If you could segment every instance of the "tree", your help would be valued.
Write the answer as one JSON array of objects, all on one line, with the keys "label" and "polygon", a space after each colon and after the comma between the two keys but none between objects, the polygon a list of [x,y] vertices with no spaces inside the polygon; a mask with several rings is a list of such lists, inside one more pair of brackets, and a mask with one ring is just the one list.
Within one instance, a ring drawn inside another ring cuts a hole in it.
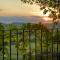
[{"label": "tree", "polygon": [[34,3],[40,6],[40,9],[43,10],[44,15],[45,14],[48,12],[50,12],[50,15],[48,16],[53,17],[53,21],[54,23],[56,19],[60,19],[60,0],[20,0],[25,3],[32,4]]},{"label": "tree", "polygon": [[[4,55],[5,60],[6,59],[9,59],[9,55],[7,45],[6,47],[7,41],[5,41],[5,37],[4,26],[3,27],[2,23],[0,23],[0,56],[2,56],[3,53]],[[3,52],[3,45],[4,47],[4,54]],[[4,46],[3,43],[3,41],[4,42]],[[3,37],[3,35],[4,35],[4,36]],[[4,41],[3,40],[4,38]],[[1,57],[0,58],[1,60]]]}]

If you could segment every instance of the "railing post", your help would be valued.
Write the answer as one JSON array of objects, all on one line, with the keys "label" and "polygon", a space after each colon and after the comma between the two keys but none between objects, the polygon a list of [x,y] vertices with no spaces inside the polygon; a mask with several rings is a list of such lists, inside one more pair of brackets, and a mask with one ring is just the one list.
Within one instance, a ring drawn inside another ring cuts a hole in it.
[{"label": "railing post", "polygon": [[31,33],[30,32],[31,30],[29,28],[29,60],[31,60],[31,42],[30,37]]},{"label": "railing post", "polygon": [[18,29],[17,31],[17,60],[18,60]]},{"label": "railing post", "polygon": [[48,31],[46,31],[46,52],[47,56],[46,57],[47,59],[45,60],[48,60]]},{"label": "railing post", "polygon": [[4,60],[4,30],[2,30],[3,34],[2,38],[3,36],[2,44],[3,42],[3,60]]},{"label": "railing post", "polygon": [[10,31],[10,60],[11,60],[11,29]]},{"label": "railing post", "polygon": [[52,60],[53,60],[53,30],[55,29],[52,29]]},{"label": "railing post", "polygon": [[[25,44],[24,37],[24,28],[23,31],[23,52],[25,50],[24,45]],[[25,60],[25,55],[23,53],[23,60]]]},{"label": "railing post", "polygon": [[42,27],[41,29],[41,60],[42,60]]},{"label": "railing post", "polygon": [[57,60],[58,60],[58,27],[57,29]]},{"label": "railing post", "polygon": [[35,60],[37,60],[36,53],[37,52],[36,47],[37,49],[36,42],[37,42],[36,39],[37,35],[36,37],[36,29],[35,32]]}]

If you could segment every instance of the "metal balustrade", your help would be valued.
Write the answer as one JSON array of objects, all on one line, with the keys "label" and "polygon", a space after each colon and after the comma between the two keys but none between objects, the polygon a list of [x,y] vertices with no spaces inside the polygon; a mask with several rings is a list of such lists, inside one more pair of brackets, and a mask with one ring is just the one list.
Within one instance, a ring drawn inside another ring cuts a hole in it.
[{"label": "metal balustrade", "polygon": [[[2,42],[0,44],[0,54],[1,52],[0,56],[0,60],[60,60],[60,53],[59,48],[60,50],[59,46],[60,46],[58,35],[60,30],[56,28],[55,30],[51,29],[50,31],[43,31],[42,29],[38,30],[37,29],[33,30],[0,30],[0,32],[3,34],[0,34],[0,42],[2,39]],[[7,55],[7,52],[5,52],[6,50],[7,49],[8,53]],[[54,36],[56,33],[56,39]],[[5,50],[5,47],[10,47],[8,48],[6,48]],[[14,51],[15,49],[16,51],[15,52]],[[13,55],[13,51],[14,53],[14,54]],[[9,55],[9,59],[8,57]],[[13,46],[15,47],[12,47]]]}]

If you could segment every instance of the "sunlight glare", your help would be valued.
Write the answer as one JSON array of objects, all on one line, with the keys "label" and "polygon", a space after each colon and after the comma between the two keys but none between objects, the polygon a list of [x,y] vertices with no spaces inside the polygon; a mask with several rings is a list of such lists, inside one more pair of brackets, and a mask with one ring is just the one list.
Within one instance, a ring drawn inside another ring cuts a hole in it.
[{"label": "sunlight glare", "polygon": [[46,21],[52,21],[53,19],[49,17],[44,17],[42,18]]}]

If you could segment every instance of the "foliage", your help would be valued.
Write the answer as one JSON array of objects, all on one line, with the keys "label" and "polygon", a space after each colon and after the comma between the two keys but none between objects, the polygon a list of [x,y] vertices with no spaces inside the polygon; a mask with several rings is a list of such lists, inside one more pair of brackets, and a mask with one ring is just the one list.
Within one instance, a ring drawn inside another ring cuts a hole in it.
[{"label": "foliage", "polygon": [[[50,38],[50,42],[53,38],[53,43],[58,44],[56,43],[60,44],[60,31],[58,30],[54,32],[53,32]],[[53,36],[53,34],[54,34],[54,35]]]},{"label": "foliage", "polygon": [[[4,39],[4,28],[3,25],[0,23],[0,53],[4,54],[4,58],[8,59],[9,57],[8,56],[10,55],[8,55],[8,50],[7,50],[7,47],[5,46],[7,44],[6,41],[3,42],[3,39]],[[4,53],[3,53],[3,43],[4,43]],[[7,57],[8,57],[8,58]]]},{"label": "foliage", "polygon": [[21,0],[22,2],[30,4],[34,4],[34,3],[38,5],[39,5],[41,10],[45,10],[42,12],[45,14],[48,12],[50,12],[50,15],[48,16],[53,17],[53,21],[57,19],[60,19],[60,0]]},{"label": "foliage", "polygon": [[[48,46],[48,51],[52,52],[50,50],[52,50],[52,45],[51,44],[52,44],[52,35],[53,35],[53,39],[54,41],[53,42],[56,42],[57,43],[57,34],[55,30],[54,35],[52,34],[52,31],[49,30],[48,28],[44,26],[43,24],[40,23],[39,24],[31,24],[32,23],[24,24],[21,27],[18,27],[18,28],[21,28],[21,30],[18,30],[18,33],[17,33],[17,30],[15,30],[17,27],[16,28],[14,28],[16,26],[12,24],[12,25],[10,25],[10,27],[7,27],[11,29],[11,42],[12,44],[11,44],[11,48],[13,44],[15,49],[17,49],[18,48],[18,50],[21,53],[21,55],[25,55],[26,57],[29,58],[29,53],[31,53],[31,56],[32,56],[32,60],[35,60],[35,52],[36,52],[36,54],[38,54],[41,53],[41,48],[42,48],[42,51],[44,53],[44,52],[47,52],[46,48],[47,49]],[[8,53],[8,50],[10,50],[10,31],[5,31],[5,33],[4,33],[4,40],[6,42],[8,41],[8,43],[6,47],[4,43],[4,52],[5,52],[5,58],[7,58],[9,60],[9,52],[11,52],[9,51]],[[58,32],[58,39],[60,39],[60,32]],[[56,44],[54,45],[55,47],[53,49],[56,50]],[[42,39],[42,47],[41,47],[41,39]],[[3,34],[3,32],[2,33],[0,32],[0,34]],[[31,52],[30,52],[30,48],[31,48]],[[35,36],[35,33],[36,33],[36,36]],[[43,58],[46,56],[43,56]],[[8,46],[9,48],[7,49]],[[41,36],[41,34],[43,35]],[[17,41],[17,39],[19,40]],[[37,50],[35,51],[35,49]],[[11,26],[13,26],[11,27]],[[2,37],[0,36],[0,37]],[[43,37],[41,38],[41,37]],[[31,38],[29,39],[29,38]],[[37,42],[35,43],[35,42]],[[35,48],[35,47],[37,47]],[[43,60],[45,60],[43,59]],[[1,26],[2,26],[2,25]],[[2,28],[1,28],[2,29]],[[23,30],[24,29],[24,30]],[[30,33],[29,32],[30,32]],[[36,40],[35,39],[36,39]],[[60,41],[60,40],[59,40]],[[36,44],[36,45],[35,45]],[[12,48],[13,49],[13,48]],[[14,50],[13,50],[14,51]],[[38,55],[37,55],[38,56]],[[40,56],[40,55],[39,55]],[[28,56],[28,57],[27,56]]]}]

